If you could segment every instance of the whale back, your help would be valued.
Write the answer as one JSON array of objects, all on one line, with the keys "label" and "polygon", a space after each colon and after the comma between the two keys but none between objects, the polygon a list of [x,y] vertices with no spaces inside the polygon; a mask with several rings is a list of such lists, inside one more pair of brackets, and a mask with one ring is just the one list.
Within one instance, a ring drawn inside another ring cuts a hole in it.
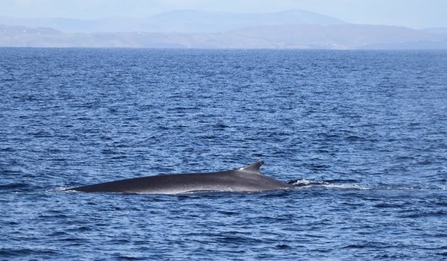
[{"label": "whale back", "polygon": [[273,179],[264,175],[260,171],[260,167],[264,164],[261,160],[250,165],[227,171],[204,173],[174,174],[152,176],[120,180],[73,188],[68,190],[87,192],[110,192],[133,193],[170,194],[211,191],[222,192],[257,192],[280,189],[289,189],[294,187],[292,185],[279,181]]}]

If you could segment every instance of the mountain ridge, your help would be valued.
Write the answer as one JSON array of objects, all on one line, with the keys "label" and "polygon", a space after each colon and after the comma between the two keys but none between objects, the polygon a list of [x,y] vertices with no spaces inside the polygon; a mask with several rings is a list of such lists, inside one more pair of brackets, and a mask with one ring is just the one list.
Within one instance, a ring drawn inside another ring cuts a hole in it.
[{"label": "mountain ridge", "polygon": [[[138,48],[195,48],[248,49],[410,49],[447,49],[447,28],[432,28],[421,30],[398,26],[350,24],[336,18],[302,10],[290,10],[260,14],[256,13],[243,13],[211,12],[188,10],[180,10],[157,14],[144,18],[111,17],[92,20],[77,20],[62,18],[41,18],[37,21],[30,18],[6,18],[9,23],[24,23],[20,25],[2,24],[6,17],[0,17],[0,46],[5,47],[115,47]],[[59,26],[54,27],[50,26],[55,23]]]},{"label": "mountain ridge", "polygon": [[66,33],[82,33],[105,32],[113,33],[122,32],[149,32],[182,33],[212,33],[223,32],[240,28],[270,24],[294,24],[313,23],[325,25],[347,23],[339,19],[329,16],[303,10],[292,9],[278,12],[264,13],[239,13],[187,10],[178,10],[165,12],[142,18],[120,17],[109,17],[94,19],[52,18],[47,17],[37,18],[23,18],[4,16],[0,16],[0,24],[9,25],[19,25],[33,27],[50,27]]},{"label": "mountain ridge", "polygon": [[244,28],[220,33],[154,33],[150,32],[86,33],[67,34],[51,28],[32,28],[21,26],[0,25],[0,47],[91,47],[100,48],[105,47],[124,48],[189,48],[222,49],[413,49],[447,49],[447,34],[431,34],[422,30],[418,30],[405,27],[376,25],[359,25],[353,24],[327,25],[304,24],[300,25],[269,25]]}]

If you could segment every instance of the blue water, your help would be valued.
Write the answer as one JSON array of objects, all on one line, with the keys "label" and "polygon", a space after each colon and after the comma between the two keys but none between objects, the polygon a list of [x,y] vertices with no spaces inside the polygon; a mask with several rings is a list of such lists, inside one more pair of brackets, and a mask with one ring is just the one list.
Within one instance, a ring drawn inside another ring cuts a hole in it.
[{"label": "blue water", "polygon": [[[447,51],[297,51],[86,49],[3,49],[0,54],[0,260],[446,260],[447,254]],[[236,168],[263,159],[262,173],[279,180],[295,182],[296,190],[261,193],[209,193],[177,195],[63,193],[65,188],[119,179],[169,173],[209,172]]]}]

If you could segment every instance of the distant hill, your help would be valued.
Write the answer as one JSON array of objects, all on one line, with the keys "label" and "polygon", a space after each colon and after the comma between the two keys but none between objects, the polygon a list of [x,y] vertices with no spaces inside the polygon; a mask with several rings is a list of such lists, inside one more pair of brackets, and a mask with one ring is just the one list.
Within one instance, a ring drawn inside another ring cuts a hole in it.
[{"label": "distant hill", "polygon": [[70,44],[70,39],[68,39],[67,35],[57,30],[50,28],[35,28],[22,26],[0,25],[0,46],[5,47],[45,47],[62,46],[66,46]]},{"label": "distant hill", "polygon": [[220,33],[163,33],[141,32],[101,33],[87,33],[67,34],[51,28],[33,28],[21,26],[0,25],[0,46],[17,47],[118,47],[141,48],[192,48],[261,49],[447,49],[447,37],[442,34],[433,34],[420,30],[394,26],[342,24],[336,25],[321,25],[303,24],[301,25],[269,25],[252,27],[228,31]]},{"label": "distant hill", "polygon": [[308,48],[331,49],[354,49],[383,44],[392,44],[397,45],[405,43],[410,43],[422,41],[434,41],[438,38],[423,31],[412,29],[405,27],[374,25],[342,24],[344,25],[330,25],[326,26],[318,25],[279,25],[261,26],[252,28],[248,28],[227,32],[231,35],[243,36],[254,41],[262,41],[276,48]]},{"label": "distant hill", "polygon": [[4,16],[0,16],[0,24],[7,25],[18,25],[30,27],[45,27],[52,28],[67,33],[117,32],[143,32],[184,33],[212,33],[223,32],[247,27],[251,27],[263,25],[277,25],[316,24],[325,25],[342,24],[346,23],[336,18],[307,11],[301,10],[292,10],[270,13],[238,13],[180,10],[178,11],[166,12],[143,18],[110,17],[90,20],[84,19],[50,18],[21,18]]},{"label": "distant hill", "polygon": [[152,16],[142,20],[141,26],[143,31],[158,32],[186,32],[190,33],[217,32],[223,32],[242,28],[266,25],[287,25],[310,24],[330,25],[337,24],[344,24],[346,23],[336,18],[307,11],[301,10],[289,10],[285,11],[272,13],[238,13],[216,12],[192,11],[175,11],[167,12]]},{"label": "distant hill", "polygon": [[378,25],[368,25],[350,24],[333,17],[301,10],[290,10],[281,12],[263,13],[235,13],[182,10],[163,13],[144,18],[111,17],[92,20],[53,18],[26,18],[0,17],[0,46],[23,47],[118,47],[141,48],[197,48],[284,49],[447,49],[447,28],[434,28],[423,30],[417,30],[405,27]]},{"label": "distant hill", "polygon": [[424,31],[431,34],[435,34],[447,36],[447,28],[426,28],[428,29],[424,29]]}]

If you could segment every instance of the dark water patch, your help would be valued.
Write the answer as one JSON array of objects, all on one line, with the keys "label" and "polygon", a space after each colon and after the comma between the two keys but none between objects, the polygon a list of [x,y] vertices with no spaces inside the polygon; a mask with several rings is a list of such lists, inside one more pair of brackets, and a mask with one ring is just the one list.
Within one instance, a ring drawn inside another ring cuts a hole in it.
[{"label": "dark water patch", "polygon": [[253,238],[249,236],[246,236],[234,234],[231,233],[227,235],[222,235],[216,238],[217,242],[225,244],[233,245],[237,245],[256,244],[260,242],[259,239]]},{"label": "dark water patch", "polygon": [[[385,203],[382,203],[374,205],[374,207],[379,208],[401,208],[402,206],[402,204],[393,204]],[[404,204],[406,204],[405,202]]]},{"label": "dark water patch", "polygon": [[238,215],[242,214],[241,213],[229,211],[218,211],[218,213],[229,216]]},{"label": "dark water patch", "polygon": [[12,184],[0,185],[0,191],[4,190],[7,191],[22,191],[30,188],[31,186],[29,184],[23,183],[10,183]]},{"label": "dark water patch", "polygon": [[275,246],[277,249],[290,249],[291,247],[289,245],[285,244],[279,244]]},{"label": "dark water patch", "polygon": [[24,247],[25,248],[0,248],[0,257],[8,259],[12,258],[25,259],[34,259],[37,257],[44,259],[49,258],[51,258],[51,256],[58,255],[58,251],[51,249],[41,249],[37,248],[33,249]]}]

